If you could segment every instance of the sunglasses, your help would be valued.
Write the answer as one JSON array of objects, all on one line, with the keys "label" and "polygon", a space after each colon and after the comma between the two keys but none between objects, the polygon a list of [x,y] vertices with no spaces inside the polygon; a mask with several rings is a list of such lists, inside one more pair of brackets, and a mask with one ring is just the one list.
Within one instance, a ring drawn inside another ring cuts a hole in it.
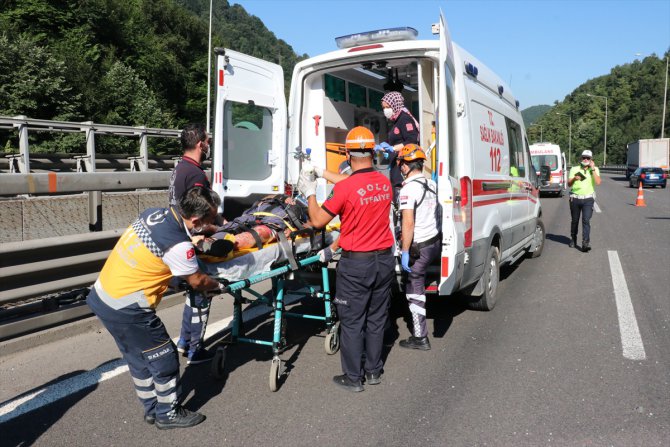
[{"label": "sunglasses", "polygon": [[586,160],[590,160],[591,158],[592,157],[588,157],[584,156],[585,157],[581,157],[581,159]]}]

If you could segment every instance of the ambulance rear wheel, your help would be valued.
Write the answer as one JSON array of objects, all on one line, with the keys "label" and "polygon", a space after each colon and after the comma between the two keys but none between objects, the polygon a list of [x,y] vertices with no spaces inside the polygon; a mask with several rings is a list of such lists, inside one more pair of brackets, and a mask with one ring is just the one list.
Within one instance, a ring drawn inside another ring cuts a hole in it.
[{"label": "ambulance rear wheel", "polygon": [[544,225],[541,219],[539,217],[536,221],[536,225],[533,240],[533,244],[535,248],[533,252],[529,253],[530,257],[535,258],[539,257],[542,253],[546,238],[546,235]]},{"label": "ambulance rear wheel", "polygon": [[277,358],[273,358],[271,364],[269,379],[269,387],[272,392],[276,392],[278,389],[279,381],[281,373],[281,359]]},{"label": "ambulance rear wheel", "polygon": [[475,297],[470,297],[467,303],[467,307],[472,310],[485,311],[491,311],[495,306],[497,298],[497,290],[499,282],[499,250],[496,246],[491,246],[488,253],[487,260],[484,267],[484,272],[481,280],[483,284],[483,292],[481,296]]},{"label": "ambulance rear wheel", "polygon": [[217,348],[211,364],[211,373],[214,378],[219,380],[223,378],[224,374],[225,363],[226,357],[226,348],[222,346]]}]

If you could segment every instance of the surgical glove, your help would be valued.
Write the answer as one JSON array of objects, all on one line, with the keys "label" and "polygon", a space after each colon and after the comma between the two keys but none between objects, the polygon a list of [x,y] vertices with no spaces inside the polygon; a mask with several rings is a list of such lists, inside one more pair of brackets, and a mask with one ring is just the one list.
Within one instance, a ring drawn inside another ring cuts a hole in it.
[{"label": "surgical glove", "polygon": [[316,195],[316,180],[313,173],[308,173],[307,171],[303,170],[300,175],[298,183],[298,189],[301,194],[306,198],[312,195]]},{"label": "surgical glove", "polygon": [[402,252],[401,253],[401,265],[403,269],[404,270],[410,274],[412,270],[409,266],[410,258],[409,253],[408,251],[404,251]]},{"label": "surgical glove", "polygon": [[329,246],[318,252],[319,258],[319,260],[323,263],[327,263],[331,261],[333,257],[333,253],[331,247]]},{"label": "surgical glove", "polygon": [[323,176],[324,169],[318,166],[313,166],[313,170],[314,174],[317,178],[322,178]]},{"label": "surgical glove", "polygon": [[394,152],[394,148],[389,143],[385,142],[382,142],[378,145],[380,146],[382,150],[386,151],[388,153],[392,153]]}]

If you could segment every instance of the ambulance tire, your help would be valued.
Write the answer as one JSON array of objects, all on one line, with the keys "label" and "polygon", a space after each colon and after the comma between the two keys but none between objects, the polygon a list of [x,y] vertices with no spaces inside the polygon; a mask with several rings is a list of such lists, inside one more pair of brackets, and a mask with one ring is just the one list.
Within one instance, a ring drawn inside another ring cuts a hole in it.
[{"label": "ambulance tire", "polygon": [[539,238],[540,240],[535,251],[526,254],[531,258],[536,258],[541,256],[545,244],[546,238],[546,234],[544,225],[541,219],[538,217],[536,221],[536,227],[534,237],[534,244],[536,238]]},{"label": "ambulance tire", "polygon": [[483,291],[482,295],[476,297],[470,296],[466,303],[468,309],[479,311],[491,311],[495,306],[497,298],[497,289],[499,284],[500,272],[500,256],[498,246],[490,246],[484,267],[484,271],[481,280],[483,284]]}]

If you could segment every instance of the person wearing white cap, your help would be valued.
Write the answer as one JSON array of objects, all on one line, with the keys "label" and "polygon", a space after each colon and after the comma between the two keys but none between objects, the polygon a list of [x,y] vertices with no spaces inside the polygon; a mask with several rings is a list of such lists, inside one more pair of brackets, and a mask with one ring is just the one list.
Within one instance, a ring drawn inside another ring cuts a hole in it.
[{"label": "person wearing white cap", "polygon": [[593,213],[593,209],[595,201],[595,186],[601,184],[601,179],[599,171],[592,159],[592,152],[589,150],[584,150],[581,155],[580,160],[580,164],[571,168],[568,177],[568,185],[570,189],[571,231],[571,237],[570,248],[576,247],[580,215],[582,220],[582,251],[587,252],[591,249],[590,242],[590,220]]}]

